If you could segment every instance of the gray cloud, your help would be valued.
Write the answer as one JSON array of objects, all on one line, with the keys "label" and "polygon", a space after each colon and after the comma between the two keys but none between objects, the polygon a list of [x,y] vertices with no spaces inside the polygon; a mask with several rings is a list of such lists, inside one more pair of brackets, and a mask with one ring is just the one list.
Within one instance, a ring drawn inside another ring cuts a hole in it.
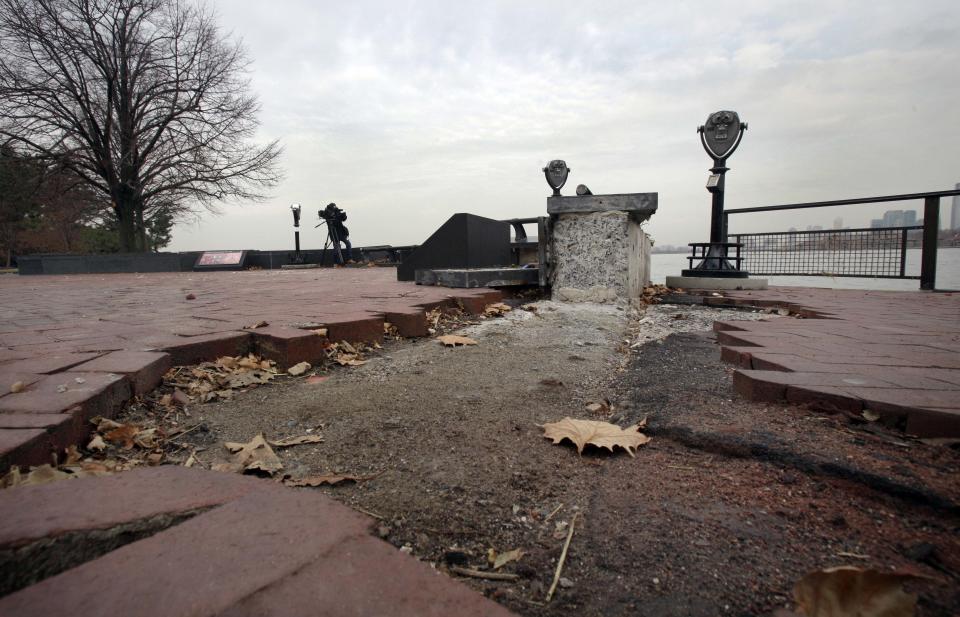
[{"label": "gray cloud", "polygon": [[[661,209],[648,226],[657,242],[675,244],[706,240],[709,197],[703,186],[709,165],[694,129],[716,108],[737,109],[750,126],[727,179],[730,207],[949,188],[960,179],[960,124],[955,117],[960,94],[960,38],[951,27],[960,21],[960,5],[931,0],[909,8],[898,2],[747,2],[728,9],[711,2],[668,3],[604,2],[597,8],[574,2],[329,2],[221,0],[215,4],[223,26],[244,39],[253,60],[251,80],[262,101],[263,139],[282,139],[287,179],[265,203],[223,207],[224,215],[177,227],[172,248],[282,248],[291,245],[289,203],[302,202],[308,212],[332,200],[348,210],[356,244],[419,243],[453,212],[468,211],[496,218],[541,215],[548,190],[539,171],[546,161],[560,156],[572,166],[571,184],[586,183],[596,192],[659,191]],[[831,223],[840,214],[847,224],[864,224],[884,206],[735,222],[743,230]],[[317,246],[321,235],[304,231],[305,245]]]}]

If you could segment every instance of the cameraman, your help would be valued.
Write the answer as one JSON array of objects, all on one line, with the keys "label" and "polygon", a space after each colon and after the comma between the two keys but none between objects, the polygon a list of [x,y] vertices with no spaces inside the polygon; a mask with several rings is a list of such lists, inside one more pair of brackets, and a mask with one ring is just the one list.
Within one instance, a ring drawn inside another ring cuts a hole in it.
[{"label": "cameraman", "polygon": [[347,218],[347,214],[335,205],[337,204],[330,202],[320,214],[320,215],[326,222],[331,233],[331,239],[335,239],[345,244],[346,248],[343,252],[341,263],[348,262],[352,262],[352,246],[349,240],[349,231],[343,223]]}]

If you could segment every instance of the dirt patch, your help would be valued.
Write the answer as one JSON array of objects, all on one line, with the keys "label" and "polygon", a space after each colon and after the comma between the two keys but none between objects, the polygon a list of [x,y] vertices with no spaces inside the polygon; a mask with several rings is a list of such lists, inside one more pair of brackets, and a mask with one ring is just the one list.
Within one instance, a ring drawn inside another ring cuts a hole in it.
[{"label": "dirt patch", "polygon": [[[813,569],[832,565],[911,566],[943,581],[920,586],[923,615],[949,614],[960,606],[957,588],[960,516],[949,506],[960,502],[958,453],[892,435],[867,433],[844,417],[825,417],[800,408],[748,403],[735,398],[710,333],[667,335],[678,330],[706,331],[714,320],[770,316],[700,307],[652,306],[639,318],[614,307],[538,302],[530,312],[518,309],[458,332],[477,341],[475,346],[448,348],[431,339],[389,343],[364,366],[337,369],[316,378],[257,388],[225,402],[188,406],[191,421],[202,425],[178,441],[206,467],[227,459],[223,441],[245,442],[261,432],[274,439],[320,431],[325,442],[278,450],[286,472],[296,477],[329,472],[377,477],[366,482],[300,490],[318,490],[378,518],[377,533],[404,551],[445,571],[450,566],[487,568],[489,553],[522,548],[526,555],[500,570],[520,576],[516,581],[461,580],[523,615],[684,615],[763,614],[790,603],[792,584]],[[639,450],[636,458],[588,448],[581,458],[571,445],[551,445],[538,425],[568,416],[632,424],[647,416],[653,441]],[[563,573],[565,581],[549,604],[543,603],[574,512],[578,519]],[[885,489],[910,484],[940,500],[938,507]],[[609,416],[591,415],[585,405],[607,398],[613,403]],[[869,473],[890,485],[868,481]]]}]

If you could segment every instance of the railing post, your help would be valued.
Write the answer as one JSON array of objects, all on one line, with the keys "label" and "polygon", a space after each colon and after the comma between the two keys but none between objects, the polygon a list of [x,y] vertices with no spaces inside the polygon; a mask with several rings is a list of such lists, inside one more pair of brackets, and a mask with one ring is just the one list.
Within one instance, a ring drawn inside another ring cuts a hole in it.
[{"label": "railing post", "polygon": [[901,243],[900,266],[900,270],[899,277],[905,277],[906,269],[906,260],[908,240],[908,230],[903,228],[901,235]]},{"label": "railing post", "polygon": [[926,197],[924,203],[924,218],[923,239],[921,259],[920,288],[924,290],[934,290],[936,283],[937,247],[939,227],[939,197]]}]

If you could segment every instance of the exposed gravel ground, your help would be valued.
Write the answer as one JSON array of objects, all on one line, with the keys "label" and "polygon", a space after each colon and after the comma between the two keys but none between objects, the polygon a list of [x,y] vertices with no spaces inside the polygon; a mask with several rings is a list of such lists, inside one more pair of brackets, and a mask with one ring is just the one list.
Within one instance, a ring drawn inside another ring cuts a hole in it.
[{"label": "exposed gravel ground", "polygon": [[[939,579],[919,586],[922,615],[950,615],[959,609],[960,455],[841,417],[817,414],[803,408],[749,403],[733,396],[729,368],[720,363],[710,328],[716,319],[790,318],[759,313],[657,304],[638,316],[615,307],[537,302],[534,311],[516,310],[459,332],[478,341],[476,347],[446,348],[431,339],[389,343],[363,367],[325,371],[326,380],[297,380],[255,389],[222,403],[191,406],[191,417],[206,426],[182,438],[206,467],[225,458],[224,441],[247,441],[261,431],[274,439],[321,430],[326,442],[279,450],[286,472],[296,477],[325,472],[380,476],[365,482],[316,489],[378,518],[378,534],[405,551],[444,570],[453,565],[486,569],[488,552],[522,548],[526,554],[500,571],[520,575],[516,581],[496,582],[467,578],[463,581],[523,615],[754,615],[789,605],[793,583],[812,569],[840,564],[911,567]],[[589,448],[580,457],[569,444],[553,445],[538,426],[565,417],[612,421],[626,427],[646,417],[652,441],[633,457]],[[550,604],[544,602],[573,514],[578,515],[561,586]],[[614,404],[608,416],[593,416],[584,406],[607,398]]]}]

